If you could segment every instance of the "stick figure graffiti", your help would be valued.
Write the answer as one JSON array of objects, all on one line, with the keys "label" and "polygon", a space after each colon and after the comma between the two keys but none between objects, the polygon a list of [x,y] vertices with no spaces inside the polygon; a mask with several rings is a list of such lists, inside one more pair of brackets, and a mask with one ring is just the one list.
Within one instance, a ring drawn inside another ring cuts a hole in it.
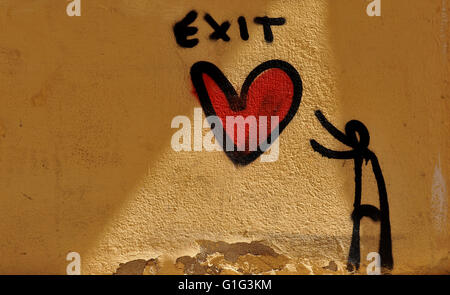
[{"label": "stick figure graffiti", "polygon": [[[392,246],[390,224],[388,198],[384,178],[376,155],[368,148],[370,139],[369,133],[364,124],[356,120],[352,120],[347,123],[345,127],[345,134],[332,125],[319,110],[314,113],[322,126],[335,138],[353,149],[346,151],[336,151],[326,148],[314,140],[310,141],[312,148],[323,156],[332,159],[354,159],[355,183],[355,191],[354,210],[351,216],[353,221],[353,230],[347,265],[348,271],[358,270],[360,265],[360,222],[363,217],[369,217],[374,221],[380,221],[380,229],[379,252],[381,259],[381,267],[391,270],[393,266]],[[365,204],[361,204],[362,176],[362,166],[365,159],[366,166],[370,160],[372,168],[377,183],[380,209],[374,206]]]}]

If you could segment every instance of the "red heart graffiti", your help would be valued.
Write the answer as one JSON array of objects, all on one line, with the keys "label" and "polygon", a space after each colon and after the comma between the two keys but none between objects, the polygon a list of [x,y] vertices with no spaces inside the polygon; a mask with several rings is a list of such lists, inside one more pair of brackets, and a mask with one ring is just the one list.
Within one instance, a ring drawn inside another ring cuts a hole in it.
[{"label": "red heart graffiti", "polygon": [[[198,62],[191,67],[191,78],[196,92],[206,116],[217,116],[222,121],[222,126],[211,126],[215,131],[222,127],[222,133],[215,132],[216,137],[222,146],[227,155],[234,163],[244,165],[249,164],[261,155],[265,151],[260,147],[264,142],[266,146],[273,143],[296,114],[300,104],[302,93],[302,82],[300,76],[293,66],[281,60],[272,60],[261,64],[250,73],[243,84],[240,96],[236,91],[224,74],[213,64],[208,62]],[[242,125],[245,129],[240,131],[244,138],[238,138],[239,130],[235,130],[233,123],[227,124],[231,118],[241,118],[248,123],[255,123],[258,132],[248,126]],[[233,147],[232,151],[227,144],[231,142]],[[278,127],[278,132],[273,131]]]}]

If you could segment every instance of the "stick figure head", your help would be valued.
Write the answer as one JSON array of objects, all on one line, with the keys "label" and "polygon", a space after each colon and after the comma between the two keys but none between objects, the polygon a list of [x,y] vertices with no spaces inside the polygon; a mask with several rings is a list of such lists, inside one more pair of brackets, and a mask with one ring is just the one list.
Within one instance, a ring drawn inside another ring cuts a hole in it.
[{"label": "stick figure head", "polygon": [[368,148],[368,147],[370,140],[370,136],[368,131],[366,127],[362,122],[355,120],[351,120],[346,124],[345,129],[345,133],[353,148]]}]

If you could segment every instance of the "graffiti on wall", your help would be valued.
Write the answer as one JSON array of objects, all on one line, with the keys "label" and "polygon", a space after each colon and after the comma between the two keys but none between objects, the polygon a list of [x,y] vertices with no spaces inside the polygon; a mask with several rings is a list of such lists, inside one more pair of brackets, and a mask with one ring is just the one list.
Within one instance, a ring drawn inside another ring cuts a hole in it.
[{"label": "graffiti on wall", "polygon": [[[381,266],[387,269],[393,269],[393,264],[392,247],[388,200],[385,182],[377,156],[368,148],[370,140],[370,135],[365,125],[359,121],[355,120],[351,120],[345,125],[345,134],[339,130],[327,120],[321,111],[316,111],[315,115],[323,127],[337,140],[351,148],[351,150],[343,151],[336,151],[328,149],[314,140],[310,141],[312,148],[323,156],[332,159],[354,160],[355,182],[355,192],[354,209],[352,214],[353,230],[347,268],[350,272],[354,268],[359,269],[360,263],[360,222],[363,217],[368,217],[375,221],[379,221],[381,226],[379,245],[379,253],[381,257]],[[362,167],[364,160],[367,165],[370,161],[378,188],[380,210],[374,206],[365,204],[361,204],[362,178]]]},{"label": "graffiti on wall", "polygon": [[[196,62],[190,69],[191,80],[195,91],[211,129],[220,147],[235,165],[248,165],[264,153],[277,139],[296,114],[299,108],[303,92],[303,83],[299,73],[290,63],[280,60],[270,60],[261,64],[251,71],[245,80],[239,94],[221,70],[215,64],[205,61]],[[379,255],[381,259],[380,266],[386,270],[392,270],[394,266],[388,200],[385,182],[378,159],[375,153],[369,149],[370,135],[365,125],[361,121],[353,120],[347,122],[344,133],[338,129],[325,118],[321,111],[316,111],[315,115],[323,127],[336,139],[351,149],[344,151],[336,151],[327,148],[313,139],[309,141],[313,150],[325,157],[333,159],[353,160],[355,175],[355,196],[352,215],[353,229],[347,264],[347,271],[359,270],[361,261],[360,246],[360,225],[362,217],[368,217],[375,222],[380,222]],[[179,46],[186,48],[193,48],[199,43],[199,39],[187,39],[197,33],[198,28],[190,26],[198,16],[196,11],[191,11],[179,22],[174,25],[174,35]],[[364,161],[367,166],[370,162],[377,185],[379,198],[379,207],[362,203],[362,169]],[[221,39],[227,43],[230,39],[227,33],[231,23],[227,21],[219,24],[208,14],[203,18],[214,30],[209,37],[212,41]],[[272,25],[284,25],[285,18],[256,17],[253,22],[263,25],[265,40],[269,43],[273,41]],[[242,40],[249,40],[246,19],[241,16],[238,20]]]},{"label": "graffiti on wall", "polygon": [[[192,25],[196,20],[198,16],[197,11],[192,10],[181,20],[174,25],[173,30],[177,44],[184,48],[193,48],[199,44],[199,38],[187,38],[197,34],[199,28]],[[210,26],[213,31],[209,34],[209,39],[215,41],[221,40],[228,43],[231,39],[227,33],[231,25],[230,21],[225,21],[220,24],[208,13],[205,13],[204,17],[204,21]],[[254,18],[254,23],[262,26],[265,40],[268,44],[274,42],[274,37],[272,29],[272,26],[283,26],[286,22],[285,18],[281,17],[273,18],[266,16]],[[249,35],[247,19],[243,16],[238,17],[239,32],[241,39],[245,41],[249,40],[250,36]]]}]

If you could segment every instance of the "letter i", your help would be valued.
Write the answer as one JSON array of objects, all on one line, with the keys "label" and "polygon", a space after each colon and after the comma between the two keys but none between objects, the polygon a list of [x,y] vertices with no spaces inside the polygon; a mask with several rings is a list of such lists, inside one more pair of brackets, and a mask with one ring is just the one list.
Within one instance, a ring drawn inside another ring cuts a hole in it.
[{"label": "letter i", "polygon": [[248,28],[247,23],[245,17],[241,16],[238,18],[238,22],[240,31],[240,35],[242,40],[247,41],[249,38]]}]

